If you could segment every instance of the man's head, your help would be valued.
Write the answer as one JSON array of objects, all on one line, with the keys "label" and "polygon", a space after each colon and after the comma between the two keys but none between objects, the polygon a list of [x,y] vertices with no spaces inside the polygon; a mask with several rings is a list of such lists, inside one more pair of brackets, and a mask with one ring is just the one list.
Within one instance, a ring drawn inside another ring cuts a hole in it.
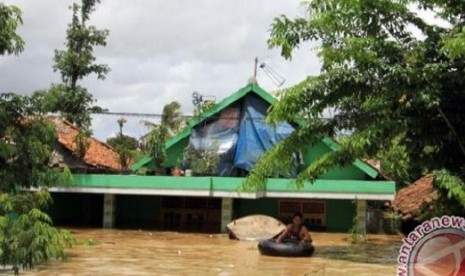
[{"label": "man's head", "polygon": [[298,212],[294,213],[292,222],[293,222],[294,225],[299,226],[302,224],[303,218],[302,213]]}]

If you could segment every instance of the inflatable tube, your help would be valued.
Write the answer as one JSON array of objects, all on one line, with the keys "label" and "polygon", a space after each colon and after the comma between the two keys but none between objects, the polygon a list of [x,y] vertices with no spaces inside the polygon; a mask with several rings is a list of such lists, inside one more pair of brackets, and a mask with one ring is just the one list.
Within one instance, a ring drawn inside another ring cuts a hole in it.
[{"label": "inflatable tube", "polygon": [[312,244],[307,242],[302,244],[298,241],[290,240],[284,240],[277,244],[275,239],[269,239],[267,240],[263,240],[259,242],[258,247],[261,254],[271,256],[296,257],[310,256],[314,253],[314,248]]}]

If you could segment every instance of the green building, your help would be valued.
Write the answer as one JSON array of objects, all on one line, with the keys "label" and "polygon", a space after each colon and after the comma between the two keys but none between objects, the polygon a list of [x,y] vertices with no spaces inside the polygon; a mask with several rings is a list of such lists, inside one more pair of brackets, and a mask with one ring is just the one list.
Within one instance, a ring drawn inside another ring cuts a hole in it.
[{"label": "green building", "polygon": [[[384,201],[393,200],[395,193],[395,183],[384,179],[375,168],[358,159],[348,167],[335,167],[313,183],[306,183],[302,189],[296,189],[291,179],[281,178],[270,178],[264,187],[250,191],[244,191],[239,189],[244,180],[248,170],[260,153],[250,149],[253,141],[241,140],[243,136],[214,130],[214,123],[222,120],[222,126],[240,127],[238,131],[244,131],[242,121],[246,120],[250,123],[264,118],[244,117],[244,109],[233,109],[246,101],[253,112],[254,104],[269,106],[277,100],[256,84],[249,84],[198,116],[189,121],[185,129],[166,143],[167,160],[165,164],[167,172],[178,164],[180,160],[185,160],[186,147],[202,147],[206,144],[213,145],[210,135],[223,139],[219,148],[233,140],[235,154],[223,159],[220,171],[215,175],[193,176],[140,175],[140,171],[153,171],[154,165],[151,157],[144,157],[133,165],[134,175],[97,174],[75,174],[73,182],[71,186],[51,188],[55,203],[51,213],[57,223],[64,223],[123,228],[155,228],[182,231],[196,231],[217,232],[224,231],[226,223],[235,218],[253,214],[264,214],[286,220],[296,211],[301,211],[311,230],[324,230],[338,232],[346,232],[352,227],[354,216],[358,214],[360,221],[360,227],[366,227],[367,201]],[[303,167],[326,153],[338,150],[338,144],[329,138],[325,138],[319,143],[310,145],[296,157]],[[274,136],[259,143],[271,145],[280,134],[273,132]],[[296,128],[302,126],[302,122],[291,122],[286,125]],[[249,131],[248,139],[261,138]],[[240,144],[242,148],[242,157],[238,157]],[[236,162],[245,156],[246,161]],[[229,121],[237,119],[237,125]],[[208,131],[198,132],[211,126]],[[263,128],[255,131],[265,133]]]}]

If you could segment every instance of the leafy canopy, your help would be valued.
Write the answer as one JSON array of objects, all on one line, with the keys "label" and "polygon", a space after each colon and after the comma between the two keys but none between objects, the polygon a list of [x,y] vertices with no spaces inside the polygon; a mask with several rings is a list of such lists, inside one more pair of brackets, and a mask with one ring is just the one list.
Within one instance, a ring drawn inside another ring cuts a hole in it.
[{"label": "leafy canopy", "polygon": [[44,96],[45,101],[44,105],[49,112],[59,112],[68,120],[84,130],[89,130],[91,122],[90,113],[100,113],[104,111],[102,108],[93,105],[96,100],[90,92],[82,86],[78,85],[78,81],[92,74],[96,74],[99,79],[104,79],[110,69],[107,65],[96,63],[96,58],[93,52],[95,47],[102,46],[106,46],[106,38],[109,34],[109,30],[100,30],[93,26],[88,26],[88,22],[90,15],[95,9],[96,4],[100,2],[99,0],[82,0],[81,5],[74,3],[70,8],[73,13],[71,22],[68,26],[66,33],[66,50],[55,50],[54,64],[53,69],[61,74],[62,83],[58,84],[54,84]]},{"label": "leafy canopy", "polygon": [[147,121],[142,121],[143,124],[151,129],[144,139],[147,152],[153,159],[155,169],[161,169],[164,167],[166,156],[166,152],[165,145],[166,141],[175,135],[181,130],[185,123],[181,114],[181,107],[180,102],[174,101],[164,105],[160,123],[155,123]]},{"label": "leafy canopy", "polygon": [[[318,42],[317,54],[322,63],[320,75],[309,77],[297,85],[280,92],[280,101],[272,107],[268,117],[268,122],[291,121],[298,115],[308,119],[308,124],[298,130],[264,156],[253,170],[244,186],[252,186],[265,183],[266,177],[274,172],[290,172],[295,165],[292,158],[294,152],[302,150],[304,146],[318,142],[325,136],[333,137],[338,130],[352,130],[352,135],[342,140],[340,150],[324,155],[299,173],[297,177],[297,184],[303,185],[304,181],[314,179],[336,165],[348,165],[356,158],[378,156],[387,156],[392,167],[392,157],[404,158],[398,176],[408,175],[410,181],[428,172],[442,170],[463,180],[465,169],[465,108],[465,80],[463,76],[465,71],[465,6],[461,1],[439,0],[422,0],[418,1],[396,0],[313,0],[302,3],[306,10],[306,15],[291,19],[283,15],[275,19],[271,27],[269,47],[278,47],[285,58],[290,59],[294,50],[308,41]],[[317,119],[327,108],[336,108],[336,115],[328,120]],[[437,21],[426,20],[422,17],[425,11],[436,15]],[[461,183],[452,181],[457,188]],[[438,182],[445,178],[437,177]],[[444,21],[439,26],[438,20]],[[465,201],[460,201],[464,207]]]},{"label": "leafy canopy", "polygon": [[139,143],[137,139],[133,137],[123,134],[123,127],[125,122],[126,124],[126,119],[121,118],[116,121],[120,128],[119,132],[114,137],[108,138],[106,142],[116,150],[119,155],[119,160],[122,170],[126,171],[130,162],[134,159],[138,153]]},{"label": "leafy canopy", "polygon": [[7,6],[1,3],[0,4],[0,55],[11,54],[19,54],[24,48],[24,42],[22,38],[16,33],[17,28],[23,23],[21,16],[21,11],[18,7],[14,6]]},{"label": "leafy canopy", "polygon": [[[23,189],[35,187],[61,184],[69,180],[69,174],[65,171],[59,171],[49,167],[51,156],[55,141],[55,130],[52,124],[41,116],[43,111],[41,98],[37,96],[31,97],[22,96],[12,93],[1,93],[0,98],[0,266],[11,266],[17,275],[20,268],[30,269],[37,265],[52,259],[59,259],[64,257],[64,246],[73,244],[74,240],[70,233],[53,227],[51,219],[44,211],[51,199],[50,194],[45,190],[40,190],[36,192],[28,192]],[[24,42],[16,32],[17,27],[21,24],[21,11],[16,7],[12,6],[8,7],[0,3],[0,56],[13,53],[17,54],[23,50]]]}]

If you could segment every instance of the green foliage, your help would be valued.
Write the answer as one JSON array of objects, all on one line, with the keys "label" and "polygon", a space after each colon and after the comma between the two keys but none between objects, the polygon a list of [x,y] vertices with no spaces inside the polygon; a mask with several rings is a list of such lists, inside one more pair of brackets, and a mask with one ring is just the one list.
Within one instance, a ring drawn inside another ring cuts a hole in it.
[{"label": "green foliage", "polygon": [[171,137],[177,134],[181,129],[183,125],[183,120],[180,109],[181,107],[180,103],[176,101],[173,101],[163,107],[161,122],[161,124],[165,126],[168,130],[170,138]]},{"label": "green foliage", "polygon": [[218,153],[218,148],[214,148],[207,150],[197,151],[188,147],[185,152],[186,161],[189,167],[194,174],[201,175],[217,175],[219,172],[219,167],[220,157]]},{"label": "green foliage", "polygon": [[420,219],[423,220],[430,219],[434,217],[445,215],[452,215],[465,216],[465,182],[460,178],[443,169],[435,171],[432,173],[435,179],[433,183],[438,193],[433,205],[427,204],[421,205]]},{"label": "green foliage", "polygon": [[168,129],[163,125],[155,125],[149,134],[148,143],[148,153],[152,158],[154,163],[155,169],[163,169],[166,156],[165,142],[167,141],[168,137]]},{"label": "green foliage", "polygon": [[380,161],[381,165],[381,171],[386,175],[393,179],[397,183],[397,187],[401,188],[416,180],[411,178],[409,173],[409,169],[411,166],[407,149],[401,142],[404,135],[399,135],[398,137],[394,137],[393,140],[388,143],[381,148],[377,156]]},{"label": "green foliage", "polygon": [[0,194],[0,265],[12,265],[14,270],[17,274],[20,268],[25,269],[31,269],[35,266],[51,259],[63,259],[65,256],[63,248],[74,244],[74,239],[68,231],[64,230],[60,230],[52,226],[52,221],[48,215],[42,211],[51,200],[50,194],[44,190],[40,190],[34,193],[24,192],[13,195],[9,195],[5,193]]},{"label": "green foliage", "polygon": [[68,232],[59,230],[53,227],[50,218],[43,210],[51,200],[50,194],[45,190],[39,190],[33,193],[21,192],[24,188],[39,187],[69,183],[70,175],[69,170],[53,169],[49,167],[51,156],[55,141],[55,128],[50,122],[37,114],[36,102],[31,98],[10,93],[0,94],[0,149],[0,265],[12,265],[17,274],[20,268],[27,269],[53,258],[63,258],[63,246],[72,244],[72,237]]},{"label": "green foliage", "polygon": [[0,2],[0,56],[6,54],[19,54],[24,48],[24,42],[22,38],[16,33],[17,28],[23,23],[21,16],[22,14],[21,10],[15,6],[6,6]]},{"label": "green foliage", "polygon": [[96,100],[87,89],[77,84],[78,81],[91,74],[96,74],[99,79],[104,79],[109,70],[109,66],[102,64],[96,64],[96,59],[93,53],[95,47],[102,46],[106,46],[106,38],[109,34],[109,30],[100,30],[93,26],[87,26],[90,14],[95,10],[95,5],[100,2],[97,0],[83,0],[81,5],[75,3],[70,7],[73,12],[71,23],[68,25],[65,50],[56,50],[54,60],[54,70],[60,72],[63,84],[54,84],[44,97],[45,101],[44,106],[46,106],[50,112],[60,112],[65,118],[79,127],[87,131],[91,123],[90,113],[97,113],[105,111],[101,108],[93,105]]},{"label": "green foliage", "polygon": [[166,141],[175,135],[180,131],[183,126],[184,122],[180,110],[181,106],[176,100],[165,105],[162,112],[161,120],[160,124],[144,121],[143,122],[146,126],[151,128],[148,138],[145,144],[147,149],[148,154],[153,158],[155,169],[160,169],[164,168],[164,164],[166,157],[166,152],[165,145]]},{"label": "green foliage", "polygon": [[138,146],[139,144],[137,140],[133,137],[123,134],[122,129],[125,122],[124,118],[117,121],[120,128],[120,132],[115,135],[117,136],[107,139],[107,143],[111,146],[118,152],[119,156],[119,161],[123,171],[127,171],[129,163],[132,159],[134,159],[137,154]]},{"label": "green foliage", "polygon": [[215,101],[211,100],[207,100],[205,101],[204,101],[195,109],[193,114],[194,114],[195,117],[201,116],[204,113],[216,105]]},{"label": "green foliage", "polygon": [[159,125],[163,125],[167,129],[168,133],[168,139],[176,135],[181,130],[185,123],[180,110],[182,106],[176,100],[165,105],[162,112],[160,124],[155,123],[148,121],[144,121],[146,120],[141,121],[145,126],[151,129],[155,128]]},{"label": "green foliage", "polygon": [[[49,121],[42,116],[46,112],[43,107],[42,95],[36,95],[32,97],[21,96],[13,93],[1,93],[0,98],[0,265],[6,266],[11,265],[16,275],[20,269],[31,269],[35,266],[51,259],[60,259],[64,257],[64,246],[73,245],[74,239],[68,231],[60,230],[53,227],[51,218],[43,211],[51,201],[50,194],[45,190],[40,189],[35,192],[26,192],[29,187],[43,187],[68,183],[70,176],[69,170],[53,169],[49,167],[51,156],[55,141],[55,128]],[[0,3],[0,55],[13,53],[17,54],[22,51],[24,42],[15,32],[21,22],[21,11],[16,7],[12,6],[8,7]]]},{"label": "green foliage", "polygon": [[42,100],[41,107],[44,111],[48,112],[59,113],[66,119],[85,131],[89,131],[89,127],[91,123],[90,113],[103,113],[105,110],[97,106],[91,105],[96,101],[86,88],[79,86],[72,88],[64,84],[52,84],[51,88],[45,92],[41,91],[35,92],[33,96]]},{"label": "green foliage", "polygon": [[106,142],[111,146],[115,148],[116,148],[120,145],[122,145],[130,150],[137,150],[138,146],[138,142],[137,139],[131,136],[125,135],[124,134],[120,136],[120,134],[118,134],[114,137],[110,138],[108,138]]},{"label": "green foliage", "polygon": [[0,142],[0,192],[14,191],[19,187],[36,187],[39,185],[46,185],[50,183],[57,184],[63,183],[64,179],[59,171],[49,168],[49,163],[54,145],[55,141],[55,128],[50,122],[40,117],[34,117],[34,106],[30,98],[10,93],[5,93],[0,95],[0,137],[4,137]]},{"label": "green foliage", "polygon": [[[366,229],[362,229],[360,226],[360,221],[365,219],[365,217],[363,217],[357,212],[354,217],[353,220],[352,226],[349,230],[350,235],[348,239],[350,243],[355,244],[366,243],[367,241]],[[356,205],[355,209],[358,210],[358,203],[356,200],[355,205]]]},{"label": "green foliage", "polygon": [[[339,150],[323,156],[301,172],[296,179],[301,186],[305,180],[312,180],[332,167],[348,165],[356,158],[383,156],[395,178],[403,178],[408,175],[407,181],[416,179],[428,172],[443,169],[463,179],[465,171],[465,108],[465,77],[465,59],[461,45],[465,42],[463,34],[465,7],[460,1],[424,0],[416,2],[420,7],[448,23],[450,27],[445,27],[426,21],[415,11],[411,1],[371,0],[351,0],[347,1],[325,0],[311,0],[303,4],[308,11],[306,16],[290,19],[284,16],[275,19],[271,27],[270,47],[279,47],[284,58],[292,58],[292,52],[306,41],[318,41],[317,54],[322,63],[321,73],[317,76],[310,77],[295,86],[280,92],[280,101],[273,106],[268,117],[268,122],[292,121],[296,115],[301,115],[312,123],[300,128],[270,151],[259,162],[244,185],[249,186],[262,185],[268,176],[279,171],[289,171],[292,167],[292,154],[301,150],[303,146],[314,144],[324,137],[333,137],[338,130],[352,130],[352,135],[342,140]],[[338,111],[335,116],[327,120],[318,119],[326,108],[333,108]],[[396,157],[401,159],[397,172],[394,164]],[[459,196],[453,192],[452,197]]]}]

